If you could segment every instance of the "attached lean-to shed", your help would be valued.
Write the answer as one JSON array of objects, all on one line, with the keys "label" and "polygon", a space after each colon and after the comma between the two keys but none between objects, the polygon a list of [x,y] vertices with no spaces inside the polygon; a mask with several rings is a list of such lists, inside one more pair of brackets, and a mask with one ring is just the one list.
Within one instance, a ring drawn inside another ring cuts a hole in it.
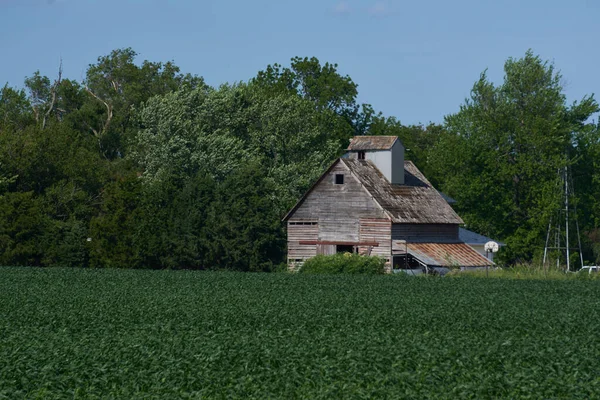
[{"label": "attached lean-to shed", "polygon": [[293,267],[318,254],[333,254],[339,252],[355,252],[385,257],[389,270],[395,268],[429,266],[484,266],[493,264],[459,239],[459,225],[464,223],[442,196],[421,173],[411,161],[404,161],[404,147],[396,136],[358,136],[353,138],[344,156],[333,163],[304,195],[285,217],[288,230],[288,264]]}]

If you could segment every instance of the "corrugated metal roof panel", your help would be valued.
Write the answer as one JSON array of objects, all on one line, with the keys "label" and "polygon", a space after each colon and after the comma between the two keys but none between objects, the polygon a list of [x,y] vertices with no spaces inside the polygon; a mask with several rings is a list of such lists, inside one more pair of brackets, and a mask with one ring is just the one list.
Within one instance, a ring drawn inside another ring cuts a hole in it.
[{"label": "corrugated metal roof panel", "polygon": [[371,161],[341,158],[341,161],[345,163],[353,174],[358,178],[375,200],[390,216],[394,223],[429,223],[452,224],[462,224],[463,221],[411,161],[405,161],[404,165],[405,177],[405,184],[401,185],[392,184],[388,181]]},{"label": "corrugated metal roof panel", "polygon": [[398,140],[397,136],[356,136],[352,138],[347,150],[350,151],[375,150],[388,150],[392,147],[396,140]]},{"label": "corrugated metal roof panel", "polygon": [[408,243],[408,252],[414,257],[428,266],[444,266],[449,267],[454,266],[459,267],[478,267],[495,264],[489,260],[465,243]]},{"label": "corrugated metal roof panel", "polygon": [[504,246],[505,244],[485,236],[472,231],[468,230],[464,228],[459,228],[459,239],[463,242],[470,244],[484,244],[490,241],[494,241],[498,243],[499,246]]}]

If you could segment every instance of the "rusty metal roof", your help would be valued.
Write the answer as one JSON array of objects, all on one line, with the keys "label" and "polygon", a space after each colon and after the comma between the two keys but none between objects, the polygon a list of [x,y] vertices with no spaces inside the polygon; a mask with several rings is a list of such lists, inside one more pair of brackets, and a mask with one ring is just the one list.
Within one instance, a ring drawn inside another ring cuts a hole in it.
[{"label": "rusty metal roof", "polygon": [[397,136],[354,136],[351,141],[347,149],[349,151],[378,150],[389,150],[394,144],[398,140]]},{"label": "rusty metal roof", "polygon": [[463,224],[463,221],[411,161],[405,161],[404,165],[405,177],[405,185],[391,184],[370,160],[340,159],[359,180],[376,201],[390,217],[393,223]]},{"label": "rusty metal roof", "polygon": [[478,267],[494,265],[494,263],[486,258],[471,247],[464,243],[408,243],[408,253],[423,263],[429,266],[460,267]]}]

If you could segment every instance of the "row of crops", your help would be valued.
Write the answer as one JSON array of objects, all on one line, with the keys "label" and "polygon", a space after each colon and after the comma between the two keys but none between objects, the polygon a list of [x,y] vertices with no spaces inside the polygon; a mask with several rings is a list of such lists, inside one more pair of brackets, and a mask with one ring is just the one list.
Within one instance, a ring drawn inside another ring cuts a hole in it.
[{"label": "row of crops", "polygon": [[557,398],[561,397],[598,398],[600,391],[600,283],[595,281],[519,281],[509,280],[416,278],[395,276],[339,276],[162,271],[0,268],[0,398],[233,398],[348,398],[398,397],[411,398]]}]

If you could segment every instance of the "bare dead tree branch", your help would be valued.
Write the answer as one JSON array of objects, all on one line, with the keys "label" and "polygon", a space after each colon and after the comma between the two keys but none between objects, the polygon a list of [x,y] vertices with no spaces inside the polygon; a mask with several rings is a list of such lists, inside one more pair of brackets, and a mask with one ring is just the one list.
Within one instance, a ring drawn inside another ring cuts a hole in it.
[{"label": "bare dead tree branch", "polygon": [[86,123],[86,124],[90,130],[91,130],[95,137],[98,137],[99,136],[99,132],[95,129],[89,124]]},{"label": "bare dead tree branch", "polygon": [[36,123],[36,125],[39,121],[39,110],[37,106],[33,106],[32,104],[32,108],[33,110]]},{"label": "bare dead tree branch", "polygon": [[104,104],[107,109],[107,116],[102,128],[103,129],[99,132],[91,128],[95,136],[98,137],[102,136],[107,130],[113,117],[113,105],[105,101],[98,96],[87,86],[85,86],[85,89],[90,95],[103,104]]},{"label": "bare dead tree branch", "polygon": [[51,89],[51,101],[46,112],[43,117],[42,126],[42,130],[45,129],[47,119],[50,115],[55,106],[57,95],[57,89],[61,82],[62,78],[62,59],[61,57],[59,66],[58,77],[54,83]]}]

